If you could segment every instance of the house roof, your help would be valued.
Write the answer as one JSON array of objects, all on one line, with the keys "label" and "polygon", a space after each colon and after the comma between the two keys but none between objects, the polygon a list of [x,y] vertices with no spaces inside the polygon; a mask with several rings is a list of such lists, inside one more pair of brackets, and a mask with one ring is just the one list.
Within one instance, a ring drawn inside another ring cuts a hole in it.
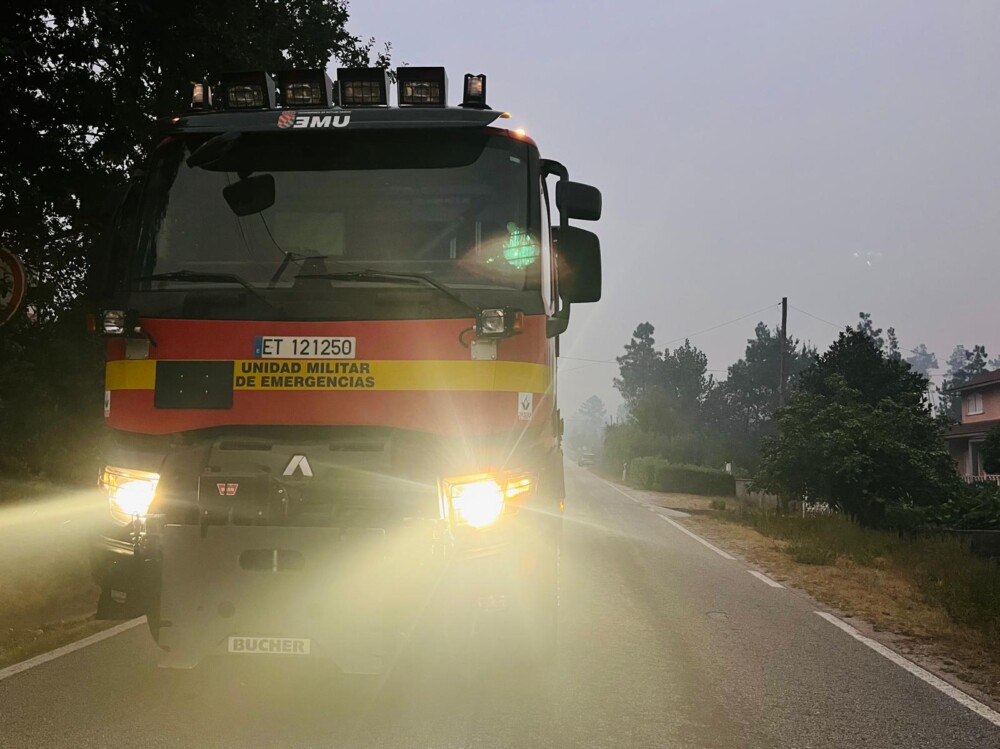
[{"label": "house roof", "polygon": [[1000,426],[1000,419],[993,419],[969,423],[954,425],[944,434],[946,439],[984,435],[994,427]]},{"label": "house roof", "polygon": [[993,384],[1000,384],[1000,369],[985,372],[960,385],[948,389],[943,392],[961,392],[966,390]]}]

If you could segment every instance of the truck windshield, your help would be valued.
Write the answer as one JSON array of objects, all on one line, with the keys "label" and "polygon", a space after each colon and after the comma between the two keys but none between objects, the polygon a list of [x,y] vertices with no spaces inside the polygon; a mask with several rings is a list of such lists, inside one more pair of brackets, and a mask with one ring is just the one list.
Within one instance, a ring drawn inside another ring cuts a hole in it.
[{"label": "truck windshield", "polygon": [[[521,291],[539,288],[541,247],[530,201],[529,151],[526,143],[498,134],[442,131],[243,134],[228,155],[206,166],[189,166],[185,160],[206,138],[179,138],[162,146],[153,158],[141,212],[138,265],[133,265],[132,289],[138,292],[183,291],[196,294],[232,284],[223,273],[278,299],[284,307],[350,286],[352,270],[420,274],[474,298],[476,290]],[[238,215],[222,191],[261,174],[274,179],[273,203],[247,215]]]}]

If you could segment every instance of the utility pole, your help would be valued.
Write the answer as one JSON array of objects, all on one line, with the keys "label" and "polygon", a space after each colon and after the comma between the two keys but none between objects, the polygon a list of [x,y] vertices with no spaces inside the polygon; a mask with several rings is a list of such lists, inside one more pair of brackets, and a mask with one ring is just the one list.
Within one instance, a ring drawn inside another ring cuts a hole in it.
[{"label": "utility pole", "polygon": [[786,398],[786,351],[787,329],[787,310],[788,308],[787,297],[782,297],[781,302],[781,323],[779,339],[779,382],[778,386],[779,400],[779,407],[784,407]]}]

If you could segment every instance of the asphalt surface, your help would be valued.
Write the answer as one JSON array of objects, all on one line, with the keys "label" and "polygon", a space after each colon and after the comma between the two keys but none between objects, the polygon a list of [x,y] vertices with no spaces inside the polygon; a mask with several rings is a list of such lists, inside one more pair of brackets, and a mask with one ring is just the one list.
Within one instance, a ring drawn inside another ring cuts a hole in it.
[{"label": "asphalt surface", "polygon": [[306,747],[646,747],[1000,747],[1000,729],[819,618],[807,599],[790,590],[770,587],[750,574],[744,563],[724,558],[589,473],[568,466],[568,495],[563,559],[561,639],[556,663],[547,670],[528,672],[499,663],[462,671],[444,670],[420,658],[404,659],[386,678],[332,677],[317,670],[226,662],[184,673],[156,668],[157,649],[142,626],[0,681],[0,747]]}]

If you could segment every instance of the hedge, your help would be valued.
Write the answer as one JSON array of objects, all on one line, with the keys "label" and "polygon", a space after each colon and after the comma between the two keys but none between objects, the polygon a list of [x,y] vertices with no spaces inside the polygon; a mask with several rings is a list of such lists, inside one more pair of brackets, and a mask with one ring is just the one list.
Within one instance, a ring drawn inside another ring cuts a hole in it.
[{"label": "hedge", "polygon": [[735,496],[735,478],[725,471],[697,466],[681,464],[673,464],[661,458],[653,457],[640,457],[630,461],[627,473],[627,479],[629,483],[640,488],[669,492],[716,496]]}]

